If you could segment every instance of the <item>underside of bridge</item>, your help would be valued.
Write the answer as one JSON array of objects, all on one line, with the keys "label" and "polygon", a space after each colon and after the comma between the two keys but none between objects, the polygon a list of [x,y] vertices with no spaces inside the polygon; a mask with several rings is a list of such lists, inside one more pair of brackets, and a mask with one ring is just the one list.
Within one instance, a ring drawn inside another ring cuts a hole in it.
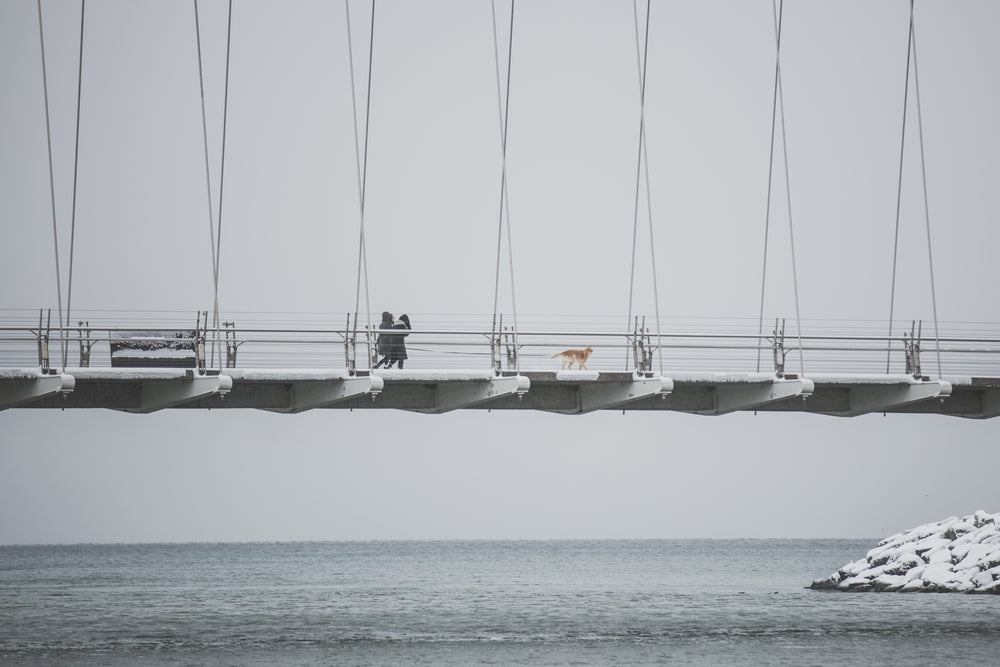
[{"label": "underside of bridge", "polygon": [[739,411],[802,412],[851,417],[871,413],[915,413],[984,418],[1000,416],[1000,377],[950,377],[940,380],[904,375],[819,375],[803,378],[757,373],[679,373],[666,375],[586,371],[529,371],[497,375],[481,371],[414,371],[392,370],[351,373],[343,370],[299,371],[232,369],[201,374],[191,369],[109,369],[69,368],[63,373],[43,373],[37,369],[8,369],[0,372],[0,408],[109,409],[144,414],[168,408],[253,409],[290,413],[322,408],[355,409],[393,409],[435,414],[460,409],[533,410],[577,415],[598,410],[662,410],[714,416]]}]

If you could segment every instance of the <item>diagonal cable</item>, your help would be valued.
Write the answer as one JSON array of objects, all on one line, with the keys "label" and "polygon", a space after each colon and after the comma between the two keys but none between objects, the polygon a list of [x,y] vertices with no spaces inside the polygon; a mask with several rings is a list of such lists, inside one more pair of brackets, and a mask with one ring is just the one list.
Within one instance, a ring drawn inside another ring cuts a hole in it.
[{"label": "diagonal cable", "polygon": [[221,327],[219,313],[218,285],[221,260],[221,232],[223,220],[223,213],[226,154],[226,147],[228,119],[228,102],[230,75],[231,36],[232,14],[232,0],[229,0],[228,6],[225,79],[223,113],[222,142],[220,164],[220,186],[218,222],[216,230],[215,259],[214,325],[216,332],[216,345],[218,349],[220,370],[222,361],[221,338]]},{"label": "diagonal cable", "polygon": [[59,316],[60,344],[62,355],[62,367],[64,372],[66,367],[66,351],[65,335],[63,323],[62,294],[61,284],[55,197],[54,188],[54,177],[50,123],[49,100],[48,96],[47,79],[41,0],[37,1],[41,59],[44,96],[50,189],[50,194],[55,262],[55,269],[57,288],[57,304]]},{"label": "diagonal cable", "polygon": [[371,361],[371,322],[367,265],[365,225],[366,213],[365,205],[366,199],[367,171],[372,78],[375,17],[376,4],[373,0],[370,28],[368,74],[364,142],[364,156],[362,161],[357,111],[356,89],[352,34],[349,6],[349,0],[345,0],[345,6],[352,103],[353,126],[354,130],[356,165],[358,177],[359,211],[360,227],[359,233],[358,262],[353,335],[356,339],[360,303],[361,288],[363,275],[366,301],[368,353],[369,365]]},{"label": "diagonal cable", "polygon": [[[73,176],[73,188],[71,218],[71,230],[69,256],[67,300],[66,311],[66,325],[71,327],[71,305],[73,278],[75,235],[75,224],[77,200],[78,166],[82,88],[82,72],[84,37],[84,24],[86,0],[81,0],[80,43],[78,65],[78,84]],[[68,340],[63,340],[63,360],[68,357]]]},{"label": "diagonal cable", "polygon": [[[201,109],[207,200],[213,280],[214,296],[214,311],[217,315],[218,299],[218,257],[216,253],[216,240],[212,196],[207,130],[206,107],[205,103],[203,65],[200,30],[200,20],[198,0],[193,0],[195,25]],[[214,358],[215,349],[213,345],[212,354]],[[214,364],[214,359],[210,362]]]},{"label": "diagonal cable", "polygon": [[499,119],[501,132],[501,151],[502,171],[499,213],[492,333],[495,339],[497,331],[497,318],[499,307],[499,291],[501,254],[505,211],[507,224],[506,228],[513,317],[513,334],[516,372],[520,372],[520,360],[518,336],[518,326],[512,254],[512,237],[509,210],[509,191],[507,173],[507,144],[510,92],[514,14],[514,0],[511,0],[511,8],[508,41],[508,55],[506,83],[506,95],[501,92],[498,40],[496,26],[495,0],[491,0],[491,20],[494,51]]},{"label": "diagonal cable", "polygon": [[903,107],[897,198],[892,267],[890,297],[890,304],[887,341],[887,353],[886,374],[890,371],[892,345],[892,331],[894,312],[894,303],[900,222],[901,198],[905,141],[905,134],[908,98],[909,76],[911,57],[912,42],[914,34],[913,23],[913,0],[910,4],[910,13],[908,35],[906,68]]},{"label": "diagonal cable", "polygon": [[772,105],[772,117],[769,158],[768,181],[765,218],[763,257],[760,299],[760,308],[757,344],[757,372],[760,372],[761,354],[761,342],[763,334],[763,321],[769,237],[769,228],[772,198],[775,135],[777,114],[779,63],[777,55],[780,50],[780,45],[783,11],[783,0],[775,10],[775,4],[772,0],[772,10],[777,15],[776,26],[776,58]]},{"label": "diagonal cable", "polygon": [[633,0],[633,12],[636,42],[637,68],[639,80],[640,106],[640,128],[633,227],[632,260],[630,275],[628,319],[626,330],[632,316],[638,223],[640,180],[643,169],[645,174],[647,217],[649,229],[654,305],[657,329],[657,349],[661,376],[663,372],[662,345],[657,276],[655,255],[654,232],[652,216],[651,195],[644,105],[648,56],[650,13],[651,1],[647,0],[645,23],[645,33],[642,53],[640,55],[640,42],[637,3]]},{"label": "diagonal cable", "polygon": [[784,112],[783,95],[780,62],[780,44],[779,19],[775,15],[775,27],[777,58],[776,70],[777,74],[777,84],[780,116],[786,191],[786,199],[788,214],[792,269],[798,343],[800,362],[800,374],[804,375],[804,357],[802,339],[797,272],[792,211],[790,192],[790,179],[787,150],[786,127]]},{"label": "diagonal cable", "polygon": [[922,119],[917,61],[917,48],[912,16],[912,10],[913,0],[911,0],[911,37],[913,44],[913,66],[917,111],[918,129],[921,163],[921,169],[925,215],[925,221],[931,288],[932,306],[935,328],[935,342],[939,379],[942,374],[938,320],[932,249],[932,241],[930,225],[928,195],[926,172],[924,144],[922,129]]}]

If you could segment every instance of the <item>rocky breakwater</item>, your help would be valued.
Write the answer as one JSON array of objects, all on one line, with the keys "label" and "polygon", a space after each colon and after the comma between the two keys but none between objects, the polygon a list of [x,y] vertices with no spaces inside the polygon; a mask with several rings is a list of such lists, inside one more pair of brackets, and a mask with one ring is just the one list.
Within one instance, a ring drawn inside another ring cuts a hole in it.
[{"label": "rocky breakwater", "polygon": [[843,591],[955,592],[1000,594],[1000,515],[978,511],[973,515],[962,518],[951,518],[917,527],[884,539],[862,559],[849,563],[826,579],[813,582],[809,588]]}]

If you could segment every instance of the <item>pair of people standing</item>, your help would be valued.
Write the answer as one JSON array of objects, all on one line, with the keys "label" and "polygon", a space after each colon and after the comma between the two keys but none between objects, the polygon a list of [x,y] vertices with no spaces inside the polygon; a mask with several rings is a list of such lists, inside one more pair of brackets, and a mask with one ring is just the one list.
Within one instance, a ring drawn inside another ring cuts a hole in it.
[{"label": "pair of people standing", "polygon": [[[399,370],[403,368],[404,360],[408,358],[403,338],[409,334],[401,333],[383,333],[378,336],[376,347],[378,354],[383,357],[375,364],[374,368],[390,368],[397,363]],[[409,317],[405,314],[401,315],[397,323],[392,314],[386,311],[382,315],[382,320],[379,326],[380,329],[411,329]]]}]

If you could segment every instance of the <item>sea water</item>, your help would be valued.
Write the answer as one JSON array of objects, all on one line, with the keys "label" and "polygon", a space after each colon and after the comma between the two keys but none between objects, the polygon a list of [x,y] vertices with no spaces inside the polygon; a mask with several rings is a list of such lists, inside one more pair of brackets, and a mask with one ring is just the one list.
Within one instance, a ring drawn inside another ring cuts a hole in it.
[{"label": "sea water", "polygon": [[1000,660],[1000,595],[849,593],[812,591],[805,587],[868,551],[877,540],[605,540],[601,541],[473,541],[23,546],[0,547],[0,664],[232,664],[466,665],[471,664],[823,664],[998,664]]}]

